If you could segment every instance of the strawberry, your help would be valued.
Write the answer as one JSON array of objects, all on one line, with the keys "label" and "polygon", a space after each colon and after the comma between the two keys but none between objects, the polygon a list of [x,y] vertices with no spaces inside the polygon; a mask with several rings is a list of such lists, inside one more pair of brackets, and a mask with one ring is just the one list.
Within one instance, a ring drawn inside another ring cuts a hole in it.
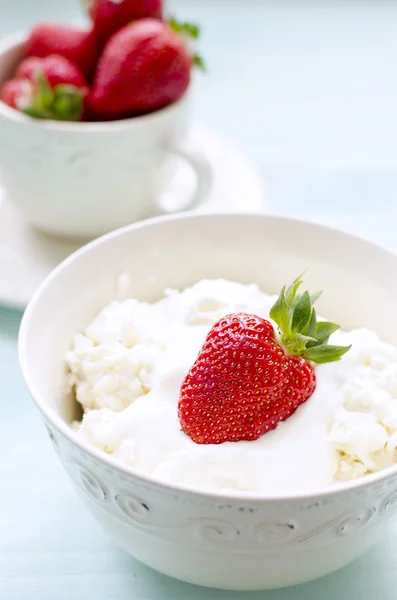
[{"label": "strawberry", "polygon": [[201,444],[215,444],[229,441],[254,440],[276,428],[279,423],[289,418],[314,392],[316,385],[316,376],[313,364],[339,360],[351,347],[328,345],[329,336],[340,327],[333,323],[317,321],[313,304],[320,294],[311,297],[307,291],[300,295],[298,289],[302,282],[299,276],[287,290],[284,286],[269,315],[278,326],[278,338],[271,322],[255,315],[244,313],[231,314],[221,319],[212,327],[196,360],[182,383],[178,407],[179,420],[183,431],[195,442]]},{"label": "strawberry", "polygon": [[92,29],[88,30],[83,29],[70,25],[44,22],[36,25],[31,30],[26,43],[26,50],[27,56],[34,56],[42,58],[54,54],[60,55],[69,60],[79,67],[80,71],[89,79],[93,75],[99,54],[99,50],[96,35]]},{"label": "strawberry", "polygon": [[95,32],[99,40],[104,43],[115,33],[123,27],[133,21],[145,18],[154,18],[161,19],[162,15],[162,0],[93,0],[89,5],[89,13],[93,22]]},{"label": "strawberry", "polygon": [[[84,109],[84,100],[88,89],[86,81],[77,66],[61,56],[52,55],[42,59],[31,57],[21,62],[17,70],[13,85],[14,95],[13,99],[14,107],[28,115],[36,118],[62,120],[81,120]],[[3,86],[3,95],[8,93],[12,83],[8,82]],[[18,91],[15,81],[19,81],[20,91]]]},{"label": "strawberry", "polygon": [[61,56],[57,55],[51,55],[44,58],[31,57],[23,60],[19,65],[16,72],[16,78],[24,78],[34,82],[38,73],[45,76],[50,86],[54,87],[60,84],[66,84],[74,86],[77,88],[88,88],[87,83],[81,72],[75,64]]},{"label": "strawberry", "polygon": [[112,119],[150,112],[165,106],[179,99],[189,86],[192,60],[181,37],[172,31],[168,25],[155,19],[142,19],[124,27],[109,40],[99,61],[90,97],[90,107],[99,117]]},{"label": "strawberry", "polygon": [[18,109],[18,102],[22,100],[22,102],[30,101],[32,94],[32,87],[29,81],[14,78],[5,82],[2,87],[0,91],[0,100],[9,106],[15,109]]}]

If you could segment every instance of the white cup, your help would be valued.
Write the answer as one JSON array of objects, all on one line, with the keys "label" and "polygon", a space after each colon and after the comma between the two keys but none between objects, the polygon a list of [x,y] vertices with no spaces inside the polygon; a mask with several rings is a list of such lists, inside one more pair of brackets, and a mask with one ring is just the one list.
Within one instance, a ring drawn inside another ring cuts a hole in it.
[{"label": "white cup", "polygon": [[[46,232],[69,237],[92,238],[119,227],[139,220],[169,212],[161,203],[164,191],[175,167],[175,156],[187,162],[196,173],[197,185],[193,197],[187,198],[177,210],[186,210],[197,206],[207,197],[211,184],[211,167],[204,156],[190,148],[187,141],[190,121],[191,89],[180,100],[156,112],[143,116],[118,121],[77,123],[37,120],[24,115],[0,102],[0,155],[1,181],[6,197],[31,225]],[[24,55],[24,34],[18,34],[8,38],[0,44],[0,84],[11,77]]]}]

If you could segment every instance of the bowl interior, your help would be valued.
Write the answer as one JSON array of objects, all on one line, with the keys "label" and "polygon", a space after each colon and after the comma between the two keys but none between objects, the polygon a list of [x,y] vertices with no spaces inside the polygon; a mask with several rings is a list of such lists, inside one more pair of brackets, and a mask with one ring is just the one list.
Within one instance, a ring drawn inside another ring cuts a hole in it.
[{"label": "bowl interior", "polygon": [[13,76],[18,65],[22,61],[25,56],[25,48],[21,35],[10,37],[10,43],[0,47],[0,85]]},{"label": "bowl interior", "polygon": [[152,301],[160,298],[165,288],[181,288],[204,278],[224,278],[247,283],[257,283],[263,290],[274,293],[306,269],[305,283],[312,290],[323,289],[324,293],[318,304],[319,311],[325,316],[347,328],[366,326],[375,330],[387,341],[397,344],[397,324],[393,317],[397,294],[397,257],[383,249],[347,234],[313,224],[265,215],[184,215],[176,217],[155,219],[125,228],[93,242],[67,259],[47,280],[31,302],[25,314],[20,334],[20,356],[24,375],[36,401],[49,417],[59,415],[68,422],[76,416],[74,402],[64,388],[64,354],[70,347],[74,334],[84,328],[101,308],[117,298],[117,277],[125,272],[129,277],[128,295],[143,300]]}]

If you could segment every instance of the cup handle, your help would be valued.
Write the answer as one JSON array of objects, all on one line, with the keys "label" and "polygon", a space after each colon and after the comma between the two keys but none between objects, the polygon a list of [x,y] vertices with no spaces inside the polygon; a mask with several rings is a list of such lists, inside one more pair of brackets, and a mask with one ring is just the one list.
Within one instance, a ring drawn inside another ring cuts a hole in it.
[{"label": "cup handle", "polygon": [[208,197],[212,187],[213,177],[212,168],[211,164],[205,156],[200,152],[190,147],[186,144],[177,142],[166,145],[166,152],[175,156],[181,159],[188,164],[195,174],[196,178],[196,188],[191,198],[183,202],[183,206],[171,210],[167,210],[161,207],[163,213],[171,213],[180,210],[187,210],[199,207]]}]

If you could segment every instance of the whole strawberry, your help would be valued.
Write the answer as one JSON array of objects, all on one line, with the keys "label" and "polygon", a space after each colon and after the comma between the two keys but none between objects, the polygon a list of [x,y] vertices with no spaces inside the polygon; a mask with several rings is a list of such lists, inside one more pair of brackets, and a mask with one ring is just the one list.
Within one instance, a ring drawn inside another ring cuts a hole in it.
[{"label": "whole strawberry", "polygon": [[35,118],[76,121],[81,120],[84,110],[84,99],[88,90],[87,84],[82,74],[76,66],[62,56],[54,55],[42,59],[34,57],[28,58],[21,62],[17,70],[15,79],[4,84],[1,93],[3,101],[24,113]]},{"label": "whole strawberry", "polygon": [[109,40],[99,61],[90,97],[90,108],[101,118],[115,119],[150,112],[165,106],[179,99],[187,89],[190,82],[192,59],[181,37],[172,31],[168,25],[155,19],[142,19],[124,27]]},{"label": "whole strawberry", "polygon": [[328,345],[329,336],[340,327],[330,322],[318,322],[313,304],[319,295],[311,298],[307,291],[300,296],[297,291],[302,282],[299,277],[288,289],[284,288],[269,314],[279,327],[280,342],[271,323],[255,315],[244,313],[237,313],[226,316],[216,323],[209,333],[197,359],[182,383],[178,408],[179,420],[183,431],[195,442],[201,444],[215,444],[228,441],[253,440],[276,428],[279,423],[289,418],[299,406],[310,398],[316,388],[316,377],[313,364],[338,360],[351,348]]},{"label": "whole strawberry", "polygon": [[111,36],[125,26],[133,21],[145,18],[154,18],[161,19],[162,15],[162,0],[93,0],[89,5],[89,13],[93,22],[95,32],[99,40],[103,43],[107,41]]}]

